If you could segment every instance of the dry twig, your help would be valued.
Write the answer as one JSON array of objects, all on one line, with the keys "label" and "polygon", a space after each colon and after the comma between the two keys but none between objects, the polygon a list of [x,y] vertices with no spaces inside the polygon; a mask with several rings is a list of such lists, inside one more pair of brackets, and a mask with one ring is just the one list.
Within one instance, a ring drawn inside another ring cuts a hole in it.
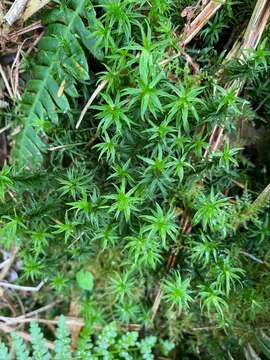
[{"label": "dry twig", "polygon": [[27,4],[26,8],[22,16],[22,20],[25,21],[35,14],[37,12],[51,1],[52,0],[38,0],[40,1],[34,0],[29,0]]},{"label": "dry twig", "polygon": [[23,320],[35,317],[36,319],[36,315],[37,315],[42,312],[44,312],[50,309],[56,305],[59,301],[55,301],[50,304],[47,305],[35,310],[20,316],[16,317],[6,317],[0,316],[0,321],[4,321],[7,325],[14,325],[24,321]]},{"label": "dry twig", "polygon": [[[12,265],[15,260],[19,249],[17,248],[15,248],[11,253],[11,254],[10,258],[5,261],[5,262],[1,264],[2,266],[0,268],[2,268],[2,270],[0,274],[0,281],[4,279],[8,273]],[[4,263],[4,267],[3,265]]]},{"label": "dry twig", "polygon": [[219,9],[225,2],[226,1],[210,1],[201,11],[197,17],[190,24],[186,26],[183,36],[183,40],[179,42],[181,47],[182,47],[186,45],[193,39],[209,20]]},{"label": "dry twig", "polygon": [[36,287],[26,286],[17,285],[2,281],[0,281],[0,287],[16,290],[20,291],[33,292],[37,292],[43,287],[46,282],[47,281],[41,281]]},{"label": "dry twig", "polygon": [[29,0],[15,0],[11,7],[7,13],[4,18],[8,23],[10,26],[18,20],[22,14],[28,1]]},{"label": "dry twig", "polygon": [[91,105],[92,103],[98,95],[103,89],[106,86],[108,82],[107,80],[102,80],[101,82],[96,89],[92,95],[89,99],[82,111],[79,118],[77,123],[76,125],[76,129],[78,129],[79,128],[82,121],[87,111]]},{"label": "dry twig", "polygon": [[10,98],[14,98],[14,94],[13,93],[10,85],[4,70],[1,64],[0,65],[0,73],[1,75],[7,90],[10,97]]}]

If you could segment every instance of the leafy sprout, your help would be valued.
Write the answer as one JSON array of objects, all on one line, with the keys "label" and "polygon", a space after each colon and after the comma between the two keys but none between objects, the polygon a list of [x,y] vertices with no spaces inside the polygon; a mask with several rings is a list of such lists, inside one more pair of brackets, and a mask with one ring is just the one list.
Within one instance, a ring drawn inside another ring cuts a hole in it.
[{"label": "leafy sprout", "polygon": [[109,195],[106,196],[106,199],[111,200],[113,201],[109,211],[115,213],[115,217],[117,218],[122,214],[123,214],[126,221],[130,220],[131,213],[136,212],[137,210],[136,204],[138,203],[138,198],[136,198],[135,194],[136,188],[133,188],[128,191],[126,191],[125,186],[122,184],[120,188],[116,186],[115,185],[116,192],[115,194]]},{"label": "leafy sprout", "polygon": [[175,220],[175,215],[172,209],[165,211],[161,208],[159,204],[156,204],[156,209],[152,211],[152,215],[142,215],[141,218],[149,225],[145,225],[144,230],[145,231],[149,232],[148,235],[151,238],[159,235],[161,239],[163,248],[168,248],[167,242],[168,243],[169,238],[175,241],[177,237],[178,231],[179,231],[178,226]]},{"label": "leafy sprout", "polygon": [[189,305],[192,301],[190,286],[190,279],[183,280],[179,271],[174,271],[170,277],[166,280],[164,282],[162,286],[164,293],[164,298],[166,302],[168,302],[171,307],[175,307],[179,312],[181,312],[188,309]]}]

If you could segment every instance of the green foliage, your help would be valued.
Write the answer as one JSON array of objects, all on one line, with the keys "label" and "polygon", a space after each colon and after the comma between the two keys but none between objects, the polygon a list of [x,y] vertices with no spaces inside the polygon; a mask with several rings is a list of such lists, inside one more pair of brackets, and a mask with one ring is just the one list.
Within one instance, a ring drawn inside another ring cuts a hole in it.
[{"label": "green foliage", "polygon": [[82,289],[91,291],[93,287],[93,277],[91,273],[87,271],[80,270],[76,275],[76,279],[78,283],[78,284]]},{"label": "green foliage", "polygon": [[124,332],[118,329],[115,323],[107,324],[100,333],[85,327],[80,336],[77,342],[77,348],[73,351],[70,346],[71,341],[64,316],[59,318],[56,334],[56,339],[53,345],[53,350],[49,350],[46,344],[42,333],[39,327],[36,323],[31,323],[31,344],[33,352],[33,358],[29,356],[28,347],[16,332],[12,334],[12,342],[15,352],[15,357],[13,357],[12,352],[8,350],[4,343],[0,343],[0,360],[15,358],[15,360],[45,359],[62,360],[74,359],[79,360],[87,360],[109,359],[113,360],[122,359],[130,360],[135,359],[142,359],[149,360],[154,359],[154,350],[156,354],[165,355],[169,353],[174,347],[173,343],[167,340],[162,340],[161,344],[157,344],[157,340],[155,336],[150,336],[140,339],[138,331],[130,331]]},{"label": "green foliage", "polygon": [[[32,60],[28,58],[29,70],[21,75],[26,89],[16,110],[13,123],[11,162],[3,166],[0,173],[0,245],[7,250],[17,247],[21,265],[16,283],[35,285],[38,281],[47,280],[45,285],[36,296],[35,302],[51,303],[55,298],[60,299],[60,313],[65,312],[73,299],[80,299],[79,309],[87,324],[79,341],[75,359],[152,359],[160,353],[170,358],[171,343],[159,341],[165,333],[176,342],[176,357],[186,359],[242,359],[249,343],[259,357],[262,351],[254,336],[264,325],[270,310],[269,273],[269,190],[262,192],[269,182],[269,103],[269,28],[256,50],[246,50],[240,59],[223,60],[242,31],[254,5],[252,1],[228,1],[183,51],[179,46],[179,25],[187,20],[179,16],[185,8],[195,5],[190,1],[155,1],[116,0],[92,2],[88,0],[73,1],[61,0],[41,15],[46,31]],[[68,332],[61,318],[54,353],[48,352],[41,331],[32,324],[33,356],[15,336],[14,350],[21,348],[20,356],[46,360],[50,355],[62,360],[71,357]],[[102,80],[108,81],[87,111],[79,128],[75,125],[84,106]],[[134,332],[119,333],[115,325],[103,326],[113,321],[126,326],[132,323],[140,326],[147,337],[142,339]],[[224,136],[217,145],[217,128],[222,128]],[[7,349],[1,344],[2,357],[8,360]],[[100,335],[92,331],[96,326],[103,329]],[[230,33],[231,27],[236,27],[236,33]],[[4,125],[6,113],[0,118]]]},{"label": "green foliage", "polygon": [[197,200],[198,200],[196,212],[193,219],[194,224],[202,223],[202,226],[205,231],[208,227],[209,228],[214,231],[218,227],[224,229],[224,224],[225,224],[228,211],[225,207],[228,206],[228,199],[222,197],[221,198],[219,194],[215,194],[212,188],[209,195],[201,194]]},{"label": "green foliage", "polygon": [[175,306],[180,312],[184,309],[188,308],[189,304],[192,300],[192,297],[188,294],[190,294],[189,286],[190,288],[190,280],[188,279],[182,280],[181,276],[179,272],[175,272],[170,278],[166,280],[166,281],[163,285],[163,289],[165,294],[164,297],[167,302],[173,307]]},{"label": "green foliage", "polygon": [[164,215],[164,212],[160,206],[156,203],[156,209],[154,212],[152,209],[152,215],[142,215],[141,217],[145,222],[149,224],[144,226],[144,231],[149,232],[149,237],[151,238],[157,235],[161,238],[162,246],[166,249],[166,241],[167,237],[172,238],[175,242],[178,231],[177,225],[175,222],[175,215],[173,211],[169,210]]},{"label": "green foliage", "polygon": [[2,342],[0,345],[0,359],[2,360],[6,359],[9,360],[11,359],[11,355],[10,357],[8,349]]},{"label": "green foliage", "polygon": [[39,327],[36,323],[32,323],[30,329],[31,338],[33,349],[33,355],[36,360],[47,360],[51,359],[47,345],[46,347],[44,336]]},{"label": "green foliage", "polygon": [[62,315],[58,323],[58,328],[56,334],[57,339],[55,342],[55,360],[70,360],[72,359],[71,355],[71,351],[69,333],[65,321],[65,319]]},{"label": "green foliage", "polygon": [[12,340],[17,360],[29,360],[31,359],[29,356],[29,352],[26,345],[23,341],[22,338],[15,333],[12,333]]},{"label": "green foliage", "polygon": [[[58,125],[58,113],[66,113],[70,111],[70,102],[67,97],[75,98],[79,96],[76,86],[77,82],[84,82],[89,80],[89,70],[84,47],[95,54],[98,58],[102,58],[101,54],[95,47],[95,39],[88,27],[95,21],[95,14],[94,9],[90,7],[89,1],[85,0],[68,2],[69,7],[63,2],[56,8],[43,17],[43,21],[47,28],[46,34],[39,43],[38,54],[33,65],[31,67],[32,79],[28,81],[21,104],[18,110],[22,119],[20,123],[21,129],[15,140],[16,143],[13,149],[13,156],[18,165],[34,168],[39,165],[42,160],[42,153],[45,149],[45,144],[39,139],[38,134],[42,135],[45,122],[50,121],[53,125]],[[64,88],[61,92],[61,84]]]}]

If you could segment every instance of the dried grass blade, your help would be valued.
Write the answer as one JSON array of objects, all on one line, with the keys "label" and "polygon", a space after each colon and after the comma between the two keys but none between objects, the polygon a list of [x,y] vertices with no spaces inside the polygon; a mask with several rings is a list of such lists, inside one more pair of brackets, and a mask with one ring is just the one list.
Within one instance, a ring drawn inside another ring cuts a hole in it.
[{"label": "dried grass blade", "polygon": [[184,32],[184,39],[180,42],[180,46],[184,46],[188,44],[197,34],[209,20],[219,9],[225,2],[221,1],[220,2],[214,1],[210,1],[202,10],[198,16],[193,20],[191,24],[187,26]]},{"label": "dried grass blade", "polygon": [[35,14],[37,12],[51,1],[52,0],[38,0],[40,1],[34,0],[29,0],[29,1],[25,10],[22,16],[22,20],[25,21]]}]

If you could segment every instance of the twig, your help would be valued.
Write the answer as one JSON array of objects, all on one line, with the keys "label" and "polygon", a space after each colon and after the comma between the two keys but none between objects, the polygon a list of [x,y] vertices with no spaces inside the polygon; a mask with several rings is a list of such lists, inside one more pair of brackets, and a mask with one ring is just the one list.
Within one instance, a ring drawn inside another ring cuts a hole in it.
[{"label": "twig", "polygon": [[[57,317],[55,320],[50,320],[39,318],[34,317],[24,318],[12,318],[8,317],[0,316],[0,320],[5,322],[6,324],[11,325],[28,323],[35,322],[42,323],[50,325],[57,325],[59,320]],[[85,324],[83,319],[71,318],[65,317],[67,326],[68,325],[77,325],[84,326],[84,324]]]},{"label": "twig", "polygon": [[35,310],[20,316],[14,318],[8,317],[0,317],[0,320],[5,322],[8,325],[13,325],[18,323],[25,319],[32,317],[32,318],[36,315],[42,312],[44,312],[50,309],[56,305],[59,301],[56,301],[52,303]]},{"label": "twig", "polygon": [[46,31],[42,31],[32,44],[27,50],[26,53],[28,55],[30,54],[39,42],[43,36],[45,32]]},{"label": "twig", "polygon": [[25,313],[25,308],[23,303],[18,293],[16,292],[12,292],[12,297],[13,295],[16,299],[18,303],[21,310],[21,314],[24,315]]},{"label": "twig", "polygon": [[[244,55],[244,51],[251,48],[255,49],[257,46],[260,40],[268,20],[270,16],[270,4],[269,0],[258,0],[254,9],[250,20],[246,30],[241,44],[237,43],[237,50],[234,54],[234,56],[238,56],[241,59]],[[222,139],[223,131],[223,127],[219,127],[215,126],[215,127],[210,138],[210,147],[212,151],[216,151]],[[238,96],[242,89],[243,84],[236,80],[230,87],[236,89],[236,95]],[[215,136],[217,140],[211,145],[211,139]],[[208,155],[209,148],[205,151],[204,158]],[[230,52],[227,57],[231,57],[233,54]]]},{"label": "twig", "polygon": [[159,287],[158,292],[155,298],[155,300],[152,307],[152,315],[151,320],[152,322],[155,318],[160,305],[163,294],[162,290],[161,289],[159,284]]},{"label": "twig", "polygon": [[26,40],[24,40],[20,45],[18,48],[18,49],[17,53],[10,70],[10,79],[14,95],[20,100],[21,98],[19,91],[19,69],[20,63],[19,59],[22,51],[23,46]]},{"label": "twig", "polygon": [[5,73],[3,68],[1,64],[0,65],[0,73],[2,77],[5,84],[5,85],[10,97],[13,98],[14,96],[14,94],[13,94],[10,86]]},{"label": "twig", "polygon": [[[12,323],[12,325],[19,324],[34,322],[43,323],[43,324],[52,325],[57,325],[59,321],[59,317],[57,317],[53,320],[32,317],[30,318],[14,318],[17,320]],[[75,317],[65,316],[65,318],[67,326],[77,325],[78,326],[83,326],[86,324],[85,323],[84,319]],[[123,330],[135,330],[139,331],[141,329],[141,325],[137,324],[129,324],[127,325],[119,325],[119,327]],[[12,318],[0,316],[0,320],[5,321],[5,325],[0,323],[0,330],[2,326],[8,326],[9,322],[13,320]],[[100,326],[96,326],[95,324],[94,329],[98,331],[102,329],[102,327]]]},{"label": "twig", "polygon": [[18,252],[18,248],[16,248],[12,251],[11,256],[6,262],[5,266],[2,267],[2,270],[0,274],[0,281],[4,279],[8,273],[16,257]]},{"label": "twig", "polygon": [[251,18],[245,33],[243,41],[242,49],[245,49],[256,48],[260,40],[270,15],[270,5],[269,0],[258,0],[255,7]]},{"label": "twig", "polygon": [[0,264],[0,269],[1,269],[7,265],[9,264],[10,260],[11,259],[8,259],[4,261]]},{"label": "twig", "polygon": [[0,24],[2,24],[4,17],[4,8],[2,3],[0,3]]},{"label": "twig", "polygon": [[1,298],[4,302],[5,306],[9,308],[12,314],[12,315],[16,317],[17,315],[16,309],[12,302],[10,300],[8,296],[4,293],[2,293],[1,296]]},{"label": "twig", "polygon": [[[29,342],[31,341],[31,337],[28,333],[20,331],[16,331],[17,335],[24,339],[25,341]],[[14,328],[9,326],[5,324],[0,324],[0,330],[6,333],[10,333],[14,331]],[[54,345],[51,341],[45,340],[46,345],[48,348],[48,349],[52,350],[54,349]]]},{"label": "twig", "polygon": [[246,252],[242,250],[241,249],[240,254],[249,258],[258,263],[262,264],[266,264],[266,263],[252,254]]},{"label": "twig", "polygon": [[13,32],[9,34],[9,39],[13,39],[24,34],[38,29],[42,29],[43,27],[43,26],[40,20],[36,22],[17,31]]},{"label": "twig", "polygon": [[4,18],[8,23],[10,26],[19,19],[21,15],[23,12],[28,0],[15,0],[11,7],[7,13]]},{"label": "twig", "polygon": [[49,148],[48,150],[50,151],[54,151],[64,149],[75,146],[85,145],[87,143],[83,142],[78,143],[70,144],[61,145]]},{"label": "twig", "polygon": [[210,331],[218,328],[216,327],[218,326],[205,326],[207,327],[202,327],[192,328],[192,331]]},{"label": "twig", "polygon": [[186,26],[186,28],[183,35],[184,39],[180,42],[180,46],[182,47],[188,44],[197,34],[209,20],[218,10],[225,2],[226,1],[210,1],[202,10],[198,16],[192,21],[190,25]]},{"label": "twig", "polygon": [[0,282],[0,287],[7,288],[20,291],[33,292],[37,292],[43,287],[46,282],[47,281],[41,281],[36,287],[26,286],[22,286],[9,283],[1,281]]},{"label": "twig", "polygon": [[79,128],[82,121],[88,109],[97,96],[103,89],[107,84],[108,82],[108,80],[102,80],[101,82],[96,89],[92,95],[89,99],[82,111],[80,115],[79,119],[76,125],[76,129],[78,129]]}]

